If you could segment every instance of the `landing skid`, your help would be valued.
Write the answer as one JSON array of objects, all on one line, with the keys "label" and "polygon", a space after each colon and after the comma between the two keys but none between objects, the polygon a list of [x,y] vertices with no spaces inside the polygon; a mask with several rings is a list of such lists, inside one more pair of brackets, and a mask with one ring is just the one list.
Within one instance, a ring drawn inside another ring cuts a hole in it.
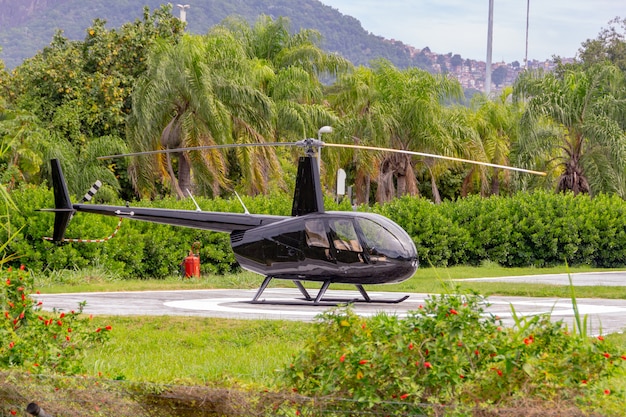
[{"label": "landing skid", "polygon": [[408,295],[395,299],[372,299],[361,284],[354,284],[360,293],[362,298],[323,298],[332,281],[324,281],[314,299],[299,280],[292,280],[304,297],[304,303],[296,301],[284,301],[259,299],[273,278],[272,276],[267,276],[250,303],[255,304],[272,304],[295,305],[306,305],[335,306],[340,304],[361,303],[374,303],[397,304],[409,298]]}]

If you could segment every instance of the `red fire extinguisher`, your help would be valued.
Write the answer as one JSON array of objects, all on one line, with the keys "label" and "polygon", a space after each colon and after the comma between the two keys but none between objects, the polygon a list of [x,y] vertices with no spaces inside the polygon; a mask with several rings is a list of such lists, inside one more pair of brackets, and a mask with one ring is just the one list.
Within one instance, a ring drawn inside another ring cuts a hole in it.
[{"label": "red fire extinguisher", "polygon": [[191,249],[188,256],[184,260],[185,278],[194,277],[200,277],[200,259],[198,254],[194,254],[194,245],[195,247],[199,246],[199,242],[195,242]]}]

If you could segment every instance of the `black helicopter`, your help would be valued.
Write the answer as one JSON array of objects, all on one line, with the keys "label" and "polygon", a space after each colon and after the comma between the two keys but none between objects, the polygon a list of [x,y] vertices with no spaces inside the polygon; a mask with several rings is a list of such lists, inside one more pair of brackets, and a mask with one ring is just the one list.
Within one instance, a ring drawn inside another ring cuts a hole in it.
[{"label": "black helicopter", "polygon": [[[417,250],[410,236],[398,225],[384,216],[361,212],[325,212],[316,152],[323,146],[346,146],[337,144],[326,144],[320,140],[306,139],[290,145],[305,147],[306,153],[299,160],[291,216],[250,214],[210,212],[72,203],[59,161],[55,159],[51,161],[55,208],[42,210],[55,212],[53,242],[62,242],[69,222],[74,213],[81,212],[230,233],[231,245],[237,261],[243,268],[266,276],[251,302],[256,303],[270,302],[260,298],[272,279],[292,280],[307,301],[317,305],[329,302],[366,302],[399,303],[409,296],[391,300],[373,300],[362,285],[393,283],[404,281],[414,274],[418,266]],[[354,284],[362,297],[348,300],[323,300],[327,289],[332,283]],[[321,282],[321,287],[315,296],[310,295],[301,281]],[[462,161],[539,174],[544,173],[453,158]],[[148,153],[200,150],[208,147],[196,147],[152,152]],[[394,150],[399,152],[447,159],[451,158],[414,152]],[[348,145],[353,148],[374,149],[367,147]],[[285,143],[267,144],[261,146],[286,145]],[[229,147],[231,145],[218,145],[209,148]],[[138,154],[117,155],[133,156]]]}]

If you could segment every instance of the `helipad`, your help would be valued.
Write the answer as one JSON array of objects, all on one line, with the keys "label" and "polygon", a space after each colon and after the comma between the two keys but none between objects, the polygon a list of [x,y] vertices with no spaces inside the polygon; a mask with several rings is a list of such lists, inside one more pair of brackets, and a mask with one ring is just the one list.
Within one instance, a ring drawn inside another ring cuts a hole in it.
[{"label": "helipad", "polygon": [[[55,309],[65,311],[76,309],[80,302],[86,301],[85,313],[99,315],[176,315],[249,319],[274,319],[312,321],[318,315],[331,307],[307,304],[302,301],[294,303],[301,295],[297,289],[271,288],[264,293],[265,304],[254,304],[250,302],[257,290],[222,290],[158,291],[87,293],[36,295],[43,303],[43,308],[50,310]],[[512,324],[512,305],[517,315],[532,315],[549,313],[554,320],[562,320],[570,326],[574,323],[574,312],[570,299],[518,297],[494,297],[488,297],[489,306],[487,312],[501,317],[505,324]],[[588,329],[593,334],[620,332],[626,327],[626,300],[615,300],[582,298],[577,300],[578,309],[581,316],[588,318]],[[366,303],[355,303],[353,308],[359,314],[366,316],[382,312],[402,316],[422,306],[429,294],[410,293],[407,300],[398,304]],[[329,290],[328,297],[357,298],[358,292]],[[369,292],[372,297],[378,299],[392,299],[397,297],[399,293]]]}]

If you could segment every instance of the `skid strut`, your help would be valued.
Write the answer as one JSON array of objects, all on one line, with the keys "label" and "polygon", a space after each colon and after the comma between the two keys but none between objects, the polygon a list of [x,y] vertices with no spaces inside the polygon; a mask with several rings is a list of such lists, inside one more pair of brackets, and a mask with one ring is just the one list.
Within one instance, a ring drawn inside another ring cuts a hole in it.
[{"label": "skid strut", "polygon": [[295,304],[310,305],[312,301],[312,305],[335,305],[345,303],[365,302],[366,303],[383,303],[394,304],[399,303],[410,297],[408,295],[395,299],[386,299],[378,300],[372,299],[361,284],[354,284],[363,298],[339,298],[325,299],[323,298],[331,283],[333,283],[329,280],[323,281],[322,285],[314,299],[304,286],[300,280],[292,280],[304,297],[305,303],[266,300],[264,299],[260,300],[261,296],[273,278],[272,276],[267,276],[259,288],[257,292],[250,303],[269,304]]}]

